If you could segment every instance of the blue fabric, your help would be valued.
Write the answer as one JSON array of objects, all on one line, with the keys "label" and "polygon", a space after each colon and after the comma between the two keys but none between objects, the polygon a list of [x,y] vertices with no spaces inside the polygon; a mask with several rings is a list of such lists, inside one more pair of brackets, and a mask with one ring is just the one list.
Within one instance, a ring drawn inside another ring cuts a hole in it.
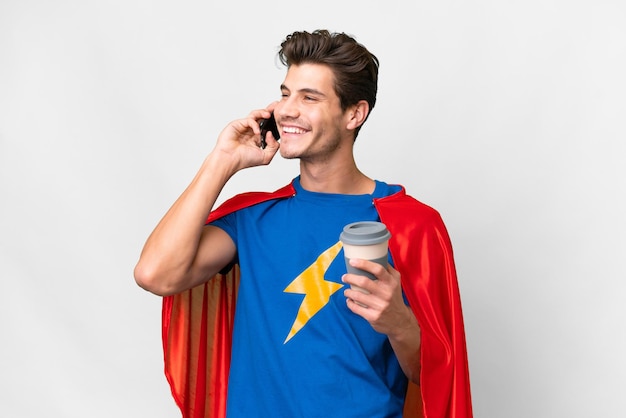
[{"label": "blue fabric", "polygon": [[[368,323],[347,309],[341,277],[346,271],[343,252],[338,249],[339,235],[344,225],[361,220],[379,220],[372,199],[396,193],[400,188],[377,181],[373,195],[340,195],[308,192],[300,187],[299,179],[295,179],[296,196],[288,199],[266,202],[235,212],[212,223],[227,232],[236,243],[241,271],[241,279],[236,310],[227,409],[228,418],[247,417],[325,417],[338,416],[373,417],[401,417],[407,381],[385,335],[375,332]],[[328,254],[329,263],[322,263],[320,273],[301,276],[322,254]],[[324,297],[314,297],[325,291],[330,296],[326,304]],[[307,308],[299,315],[302,306]],[[293,293],[299,290],[307,293]]]}]

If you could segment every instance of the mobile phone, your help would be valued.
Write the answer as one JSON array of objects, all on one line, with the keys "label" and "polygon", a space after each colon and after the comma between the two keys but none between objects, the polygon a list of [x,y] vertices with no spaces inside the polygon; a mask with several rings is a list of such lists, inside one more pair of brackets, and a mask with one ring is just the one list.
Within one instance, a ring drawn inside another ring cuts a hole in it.
[{"label": "mobile phone", "polygon": [[273,136],[276,140],[280,140],[280,136],[273,112],[270,117],[271,118],[263,119],[258,123],[261,129],[261,148],[265,148],[267,145],[265,138],[268,131],[271,131]]}]

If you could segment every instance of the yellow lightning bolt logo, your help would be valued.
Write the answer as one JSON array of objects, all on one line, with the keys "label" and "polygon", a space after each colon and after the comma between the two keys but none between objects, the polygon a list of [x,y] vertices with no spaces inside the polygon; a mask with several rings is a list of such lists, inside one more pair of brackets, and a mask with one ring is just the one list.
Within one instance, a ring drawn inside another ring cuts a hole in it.
[{"label": "yellow lightning bolt logo", "polygon": [[285,288],[283,292],[301,294],[305,295],[291,329],[284,343],[287,343],[296,333],[300,331],[311,318],[328,303],[332,294],[339,290],[344,285],[339,283],[324,280],[324,276],[326,271],[341,249],[343,244],[340,241],[325,251],[306,269]]}]

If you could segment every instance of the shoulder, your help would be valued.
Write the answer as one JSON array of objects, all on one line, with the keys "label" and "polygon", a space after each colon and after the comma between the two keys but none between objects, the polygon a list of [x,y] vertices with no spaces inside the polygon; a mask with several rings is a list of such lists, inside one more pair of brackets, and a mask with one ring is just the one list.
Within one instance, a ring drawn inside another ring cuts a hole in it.
[{"label": "shoulder", "polygon": [[273,192],[250,192],[239,194],[227,200],[216,209],[212,211],[207,220],[207,223],[213,221],[236,211],[261,203],[271,200],[287,198],[293,196],[295,192],[295,190],[292,183],[291,183]]},{"label": "shoulder", "polygon": [[403,218],[408,216],[413,218],[417,218],[425,221],[432,221],[441,219],[440,213],[432,207],[418,200],[407,193],[405,188],[399,185],[399,191],[386,197],[375,199],[374,203],[378,211],[386,213],[390,216]]},{"label": "shoulder", "polygon": [[440,214],[437,210],[407,194],[403,187],[399,192],[385,198],[379,199],[374,202],[381,220],[388,228],[392,235],[392,239],[389,243],[392,254],[404,254],[410,258],[418,259],[424,255],[423,249],[427,249],[431,257],[452,256],[452,247],[448,231]]}]

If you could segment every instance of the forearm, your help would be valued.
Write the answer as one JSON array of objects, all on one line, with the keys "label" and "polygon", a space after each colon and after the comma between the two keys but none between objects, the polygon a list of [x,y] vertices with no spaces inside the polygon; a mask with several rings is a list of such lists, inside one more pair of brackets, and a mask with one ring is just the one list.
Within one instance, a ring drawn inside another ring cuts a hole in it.
[{"label": "forearm", "polygon": [[137,282],[141,287],[158,294],[172,293],[173,289],[188,287],[188,282],[194,279],[192,270],[207,216],[213,207],[224,185],[236,170],[229,166],[226,159],[221,159],[213,152],[205,160],[202,166],[190,184],[168,211],[158,224],[147,240],[135,270],[135,277]]}]

